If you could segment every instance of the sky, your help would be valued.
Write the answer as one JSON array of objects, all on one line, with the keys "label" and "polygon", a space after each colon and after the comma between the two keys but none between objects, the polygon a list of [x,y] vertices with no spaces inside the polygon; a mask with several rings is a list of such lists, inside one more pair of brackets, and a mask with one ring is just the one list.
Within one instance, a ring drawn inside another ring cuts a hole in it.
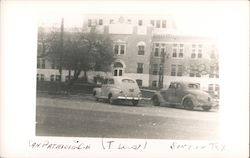
[{"label": "sky", "polygon": [[82,3],[82,2],[77,1],[73,3],[61,3],[59,6],[58,3],[40,3],[38,10],[39,22],[41,22],[45,25],[50,25],[55,23],[60,24],[60,18],[64,16],[65,27],[69,26],[82,26],[84,14],[89,13],[96,13],[103,14],[101,13],[112,14],[144,14],[171,15],[175,21],[179,31],[193,33],[209,35],[217,35],[220,30],[222,25],[224,28],[224,21],[225,17],[231,16],[232,17],[235,11],[230,12],[230,7],[234,7],[232,9],[239,9],[243,6],[239,5],[239,8],[235,8],[235,4],[239,4],[235,2],[229,3],[223,3],[223,1],[216,2],[216,1],[208,2],[210,1],[153,1],[146,1],[144,4],[140,1],[130,1],[126,2],[108,1],[101,4],[95,1]]}]

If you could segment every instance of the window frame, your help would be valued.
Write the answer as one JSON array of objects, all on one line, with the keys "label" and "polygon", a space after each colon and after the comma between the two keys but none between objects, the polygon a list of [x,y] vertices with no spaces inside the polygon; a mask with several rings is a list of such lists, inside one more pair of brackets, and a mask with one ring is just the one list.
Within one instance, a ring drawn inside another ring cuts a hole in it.
[{"label": "window frame", "polygon": [[[126,43],[114,43],[113,48],[113,54],[116,55],[125,55],[126,53]],[[118,49],[116,49],[117,46]],[[117,54],[116,52],[117,50]]]},{"label": "window frame", "polygon": [[137,63],[137,73],[141,73],[139,74],[143,73],[144,65],[144,63]]}]

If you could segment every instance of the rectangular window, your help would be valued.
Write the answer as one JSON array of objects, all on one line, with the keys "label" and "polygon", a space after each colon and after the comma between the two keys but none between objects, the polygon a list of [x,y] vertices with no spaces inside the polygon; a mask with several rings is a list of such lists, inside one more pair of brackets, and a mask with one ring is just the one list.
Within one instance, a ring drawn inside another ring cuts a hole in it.
[{"label": "rectangular window", "polygon": [[52,69],[55,69],[55,61],[52,61],[51,66]]},{"label": "rectangular window", "polygon": [[182,65],[178,65],[178,69],[177,76],[182,76],[183,70]]},{"label": "rectangular window", "polygon": [[37,58],[37,68],[40,68],[41,67],[40,62],[39,58],[38,60]]},{"label": "rectangular window", "polygon": [[194,54],[193,52],[191,55],[191,58],[195,58],[196,56],[195,52]]},{"label": "rectangular window", "polygon": [[120,54],[124,54],[125,52],[125,46],[124,45],[120,45]]},{"label": "rectangular window", "polygon": [[163,73],[163,65],[161,64],[159,64],[159,74],[162,75]]},{"label": "rectangular window", "polygon": [[144,48],[146,47],[142,46],[138,46],[138,55],[144,55]]},{"label": "rectangular window", "polygon": [[122,70],[119,70],[119,76],[122,76]]},{"label": "rectangular window", "polygon": [[115,45],[114,50],[114,54],[118,54],[119,50],[119,45]]},{"label": "rectangular window", "polygon": [[198,58],[202,58],[202,54],[200,53],[198,53]]},{"label": "rectangular window", "polygon": [[39,75],[41,76],[40,80],[43,81],[45,80],[44,74]]},{"label": "rectangular window", "polygon": [[163,47],[161,47],[161,56],[163,56],[164,51],[165,53],[165,48]]},{"label": "rectangular window", "polygon": [[138,73],[143,73],[143,63],[138,63],[137,72]]},{"label": "rectangular window", "polygon": [[152,87],[157,87],[157,81],[152,81]]},{"label": "rectangular window", "polygon": [[137,79],[136,81],[139,87],[143,86],[142,85],[142,80],[141,79]]},{"label": "rectangular window", "polygon": [[208,91],[211,91],[209,92],[213,91],[213,84],[209,84]]},{"label": "rectangular window", "polygon": [[151,20],[150,23],[153,27],[155,25],[155,21],[153,20]]},{"label": "rectangular window", "polygon": [[88,27],[91,27],[92,23],[92,20],[90,19],[88,19]]},{"label": "rectangular window", "polygon": [[166,28],[166,20],[163,20],[162,23],[162,28]]},{"label": "rectangular window", "polygon": [[180,49],[179,52],[179,58],[183,58],[183,49]]},{"label": "rectangular window", "polygon": [[114,54],[117,55],[124,55],[125,53],[125,45],[123,44],[115,44],[114,47]]},{"label": "rectangular window", "polygon": [[139,26],[142,26],[143,25],[143,21],[141,20],[139,20],[138,23]]},{"label": "rectangular window", "polygon": [[189,76],[192,77],[194,77],[196,75],[192,72],[190,72]]},{"label": "rectangular window", "polygon": [[173,49],[173,52],[172,57],[177,57],[177,49]]},{"label": "rectangular window", "polygon": [[160,25],[161,21],[160,20],[156,20],[156,28],[160,28]]},{"label": "rectangular window", "polygon": [[118,70],[116,70],[118,69],[114,70],[114,76],[118,76]]},{"label": "rectangular window", "polygon": [[215,91],[219,91],[219,85],[217,84],[215,84]]},{"label": "rectangular window", "polygon": [[176,76],[176,65],[171,65],[171,76]]},{"label": "rectangular window", "polygon": [[55,79],[54,80],[55,76],[56,75],[50,75],[50,81],[52,81],[52,83]]},{"label": "rectangular window", "polygon": [[158,75],[158,64],[153,64],[152,69],[152,74],[154,75]]},{"label": "rectangular window", "polygon": [[42,68],[45,69],[45,59],[42,59]]},{"label": "rectangular window", "polygon": [[103,19],[99,19],[99,23],[97,24],[102,25],[103,25]]}]

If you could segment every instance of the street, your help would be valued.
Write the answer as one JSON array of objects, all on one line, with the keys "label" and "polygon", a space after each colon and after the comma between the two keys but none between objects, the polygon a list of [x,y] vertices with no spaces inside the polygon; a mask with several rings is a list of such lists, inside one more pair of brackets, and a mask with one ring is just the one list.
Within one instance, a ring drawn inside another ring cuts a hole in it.
[{"label": "street", "polygon": [[92,96],[54,96],[43,94],[37,94],[36,121],[36,135],[39,136],[86,137],[101,137],[124,138],[160,139],[197,140],[216,140],[219,134],[218,127],[219,112],[214,110],[209,112],[199,111],[190,111],[182,109],[163,107],[158,107],[154,106],[148,101],[141,101],[139,105],[135,107],[131,103],[125,104],[111,105],[104,101],[97,102]]}]

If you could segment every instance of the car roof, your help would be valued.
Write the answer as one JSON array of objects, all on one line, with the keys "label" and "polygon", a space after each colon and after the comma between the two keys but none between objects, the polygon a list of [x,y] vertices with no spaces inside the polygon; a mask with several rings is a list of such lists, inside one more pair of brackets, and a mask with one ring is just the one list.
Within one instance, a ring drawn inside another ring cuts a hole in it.
[{"label": "car roof", "polygon": [[132,81],[136,81],[134,79],[126,76],[109,76],[105,78],[107,79],[111,79],[112,78],[116,80],[129,79],[134,80]]},{"label": "car roof", "polygon": [[192,82],[184,81],[174,81],[170,83],[179,83],[184,85],[193,84],[198,84],[199,86],[199,83]]}]

